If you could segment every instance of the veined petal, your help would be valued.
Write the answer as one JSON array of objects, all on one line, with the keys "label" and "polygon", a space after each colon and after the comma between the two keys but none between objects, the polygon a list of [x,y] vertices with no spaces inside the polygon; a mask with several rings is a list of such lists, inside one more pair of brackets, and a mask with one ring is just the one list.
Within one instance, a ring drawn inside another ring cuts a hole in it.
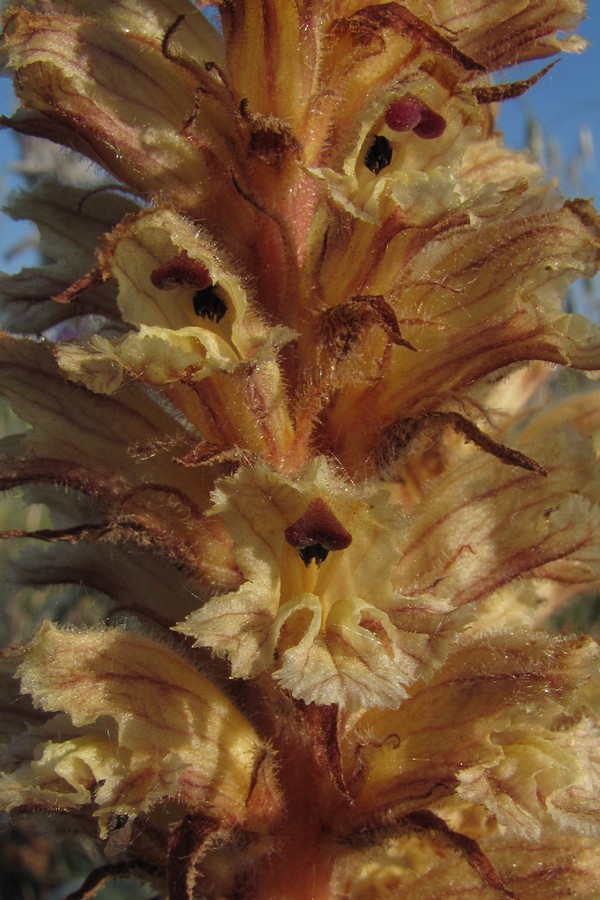
[{"label": "veined petal", "polygon": [[0,388],[13,403],[16,412],[24,421],[33,423],[32,430],[25,439],[27,455],[31,458],[71,462],[92,472],[99,470],[128,479],[131,483],[153,481],[181,486],[182,471],[167,453],[153,454],[152,460],[147,460],[142,471],[134,453],[135,448],[152,447],[157,434],[185,441],[187,434],[182,427],[147,396],[134,387],[127,387],[115,398],[99,397],[65,380],[57,366],[47,345],[4,337],[0,343]]},{"label": "veined petal", "polygon": [[600,816],[593,802],[600,788],[600,755],[598,751],[600,728],[598,721],[589,717],[552,728],[541,732],[531,726],[530,711],[514,716],[506,732],[495,737],[502,749],[502,756],[494,765],[465,768],[459,775],[457,793],[462,799],[483,806],[495,817],[501,828],[530,840],[542,840],[547,817],[554,821],[558,828],[598,837],[600,833]]},{"label": "veined petal", "polygon": [[469,143],[462,155],[457,175],[462,181],[486,185],[494,184],[504,191],[518,184],[532,186],[542,181],[544,173],[539,163],[532,154],[521,152],[517,153],[502,144],[499,136],[493,136],[486,139]]},{"label": "veined petal", "polygon": [[242,4],[219,3],[227,48],[227,65],[231,85],[240,97],[247,97],[251,111],[272,116],[284,116],[294,127],[303,124],[303,115],[310,100],[317,75],[317,49],[313,31],[305,26],[308,10],[303,0],[270,0],[267,6],[256,0],[249,0]]},{"label": "veined petal", "polygon": [[374,432],[367,428],[346,428],[344,423],[385,421],[389,415],[400,419],[410,408],[438,407],[443,400],[500,368],[520,361],[538,359],[595,370],[600,366],[600,329],[581,317],[558,313],[559,298],[572,278],[596,272],[599,256],[598,228],[581,209],[566,207],[531,218],[515,216],[511,219],[458,228],[454,235],[434,240],[414,257],[409,270],[415,286],[398,289],[398,302],[391,302],[400,320],[416,323],[402,332],[418,352],[412,355],[401,347],[392,349],[386,373],[375,390],[339,394],[328,412],[329,428],[337,437],[336,449],[349,467],[373,453]]},{"label": "veined petal", "polygon": [[593,446],[597,455],[600,445],[600,390],[590,390],[579,394],[571,394],[551,405],[542,413],[538,413],[524,428],[522,434],[528,440],[539,440],[543,438],[543,434],[555,430],[559,427],[564,427],[566,423],[572,426],[581,436],[592,440]]},{"label": "veined petal", "polygon": [[95,498],[100,503],[93,520],[77,518],[77,507],[71,530],[40,533],[41,540],[93,541],[135,544],[184,566],[200,580],[196,588],[204,594],[208,582],[216,589],[239,581],[232,575],[229,539],[217,522],[205,522],[203,515],[215,477],[211,466],[196,468],[180,464],[172,454],[173,446],[181,446],[183,456],[190,448],[190,435],[177,421],[137,388],[126,385],[115,398],[101,397],[63,379],[47,346],[4,338],[0,344],[0,388],[11,399],[20,418],[34,423],[31,431],[5,444],[3,490],[25,484],[57,483]]},{"label": "veined petal", "polygon": [[[534,629],[576,589],[600,586],[596,400],[531,412],[549,363],[600,371],[600,330],[560,306],[573,278],[594,275],[600,263],[600,222],[588,202],[563,202],[528,156],[503,150],[494,134],[494,102],[521,94],[549,69],[510,85],[490,85],[493,68],[582,44],[563,36],[580,18],[582,0],[499,2],[333,0],[220,0],[221,31],[204,17],[205,0],[8,0],[3,47],[25,107],[7,125],[78,149],[112,173],[145,204],[134,208],[103,188],[86,195],[39,188],[25,213],[44,226],[44,250],[62,258],[46,272],[23,276],[25,324],[45,340],[1,342],[0,383],[31,430],[2,441],[0,488],[51,508],[43,528],[5,528],[0,537],[15,539],[6,582],[50,583],[38,617],[65,595],[58,617],[69,622],[74,583],[88,590],[95,617],[115,598],[108,620],[123,628],[64,631],[46,623],[29,645],[2,661],[4,761],[0,800],[17,815],[36,809],[62,812],[108,840],[107,848],[162,871],[168,897],[343,897],[522,896],[596,889],[600,777],[597,646],[592,640],[538,634]],[[63,237],[85,222],[69,260]],[[78,330],[75,318],[100,311],[101,321]],[[6,682],[17,660],[24,694]],[[571,877],[552,874],[552,849]],[[560,855],[560,832],[575,836]]]},{"label": "veined petal", "polygon": [[258,772],[261,792],[275,804],[276,792],[271,765],[262,742],[249,723],[216,687],[175,651],[142,635],[121,631],[65,632],[46,622],[32,642],[18,670],[23,691],[31,694],[35,705],[49,712],[67,711],[79,735],[63,742],[58,737],[39,748],[38,758],[29,762],[13,761],[14,771],[3,777],[3,795],[8,807],[35,801],[51,806],[95,804],[103,832],[114,812],[133,815],[151,810],[159,801],[171,796],[190,811],[203,811],[238,823],[249,819]]},{"label": "veined petal", "polygon": [[403,830],[404,835],[387,839],[385,853],[368,845],[358,859],[351,857],[346,865],[340,864],[339,883],[349,900],[377,900],[401,896],[416,900],[429,900],[433,897],[443,896],[452,900],[495,900],[503,894],[530,900],[543,895],[546,900],[559,900],[568,895],[584,898],[593,897],[600,888],[600,853],[597,840],[570,835],[567,842],[563,834],[547,835],[541,844],[532,845],[530,841],[510,839],[498,834],[475,841],[460,832],[437,832],[417,822],[409,822]]},{"label": "veined petal", "polygon": [[587,45],[579,38],[558,38],[557,33],[570,32],[579,25],[585,13],[585,3],[580,0],[561,0],[557,3],[549,0],[540,3],[527,0],[513,8],[507,3],[474,6],[465,0],[459,3],[448,0],[436,4],[434,10],[420,0],[410,0],[410,7],[428,18],[433,15],[434,24],[449,36],[453,43],[490,69],[498,69],[533,59],[537,59],[563,51],[579,52]]},{"label": "veined petal", "polygon": [[[386,706],[395,709],[407,695],[407,683],[414,678],[430,655],[426,636],[398,630],[386,613],[356,596],[334,602],[324,624],[320,597],[305,594],[281,606],[271,630],[271,643],[290,647],[283,654],[282,662],[273,675],[280,685],[307,703],[349,705],[355,707]],[[291,635],[302,635],[296,644],[292,642]]]},{"label": "veined petal", "polygon": [[[426,83],[424,101],[431,100],[433,110],[437,110],[451,94],[458,93],[458,85],[481,68],[475,61],[457,51],[447,39],[429,25],[429,16],[417,17],[406,4],[384,3],[363,6],[330,21],[325,34],[322,68],[325,85],[335,85],[338,89],[324,90],[317,110],[322,116],[326,109],[331,117],[327,154],[328,161],[333,159],[338,165],[350,139],[356,135],[358,123],[365,110],[381,104],[383,95],[389,91],[410,92]],[[383,109],[379,106],[379,117],[383,118]],[[344,85],[343,91],[339,91],[340,82]]]},{"label": "veined petal", "polygon": [[[474,786],[469,799],[499,814],[503,807],[512,809],[512,822],[507,811],[500,821],[514,834],[540,835],[536,822],[546,816],[544,797],[560,799],[573,813],[561,822],[583,832],[600,825],[597,813],[578,806],[580,796],[591,797],[597,772],[596,750],[592,738],[579,741],[576,734],[598,734],[598,724],[588,708],[585,683],[594,676],[599,651],[593,641],[585,638],[571,640],[543,635],[503,635],[463,636],[432,679],[412,688],[412,696],[395,713],[369,712],[354,722],[345,739],[348,785],[356,777],[356,804],[363,812],[397,808],[400,816],[454,793],[457,783],[461,792],[480,777],[483,784],[476,800]],[[538,746],[557,759],[540,761]],[[359,743],[353,759],[352,741]],[[519,795],[515,796],[516,780],[520,781]]]},{"label": "veined petal", "polygon": [[124,374],[133,376],[149,385],[158,387],[178,382],[189,384],[206,377],[215,371],[226,371],[235,367],[236,363],[226,342],[210,332],[199,328],[183,328],[176,331],[152,326],[141,326],[140,330],[117,341],[110,341],[101,337],[92,338],[88,349],[71,344],[62,345],[57,350],[57,357],[62,371],[71,378],[82,383],[93,392],[112,395],[120,389]]},{"label": "veined petal", "polygon": [[[111,28],[89,16],[80,17],[55,13],[48,15],[31,13],[19,6],[8,20],[5,39],[11,66],[18,71],[18,91],[25,107],[39,112],[73,134],[76,146],[142,193],[169,186],[173,191],[194,183],[202,168],[197,153],[183,133],[185,123],[193,112],[195,85],[191,75],[165,57],[159,42]],[[146,122],[143,131],[138,124],[139,120]]]},{"label": "veined petal", "polygon": [[449,598],[454,606],[482,601],[504,585],[523,577],[545,577],[565,583],[593,583],[600,575],[600,557],[596,537],[600,512],[594,479],[595,461],[588,445],[566,431],[561,438],[555,433],[556,447],[561,447],[561,465],[555,466],[542,443],[527,447],[533,457],[548,464],[549,477],[501,466],[490,457],[473,458],[436,483],[436,487],[415,510],[407,541],[402,549],[395,577],[404,594],[416,598],[421,591],[442,598]]},{"label": "veined petal", "polygon": [[[223,62],[223,41],[218,32],[207,17],[197,14],[189,0],[111,0],[110,4],[102,9],[102,20],[109,22],[111,27],[157,42],[162,42],[167,31],[179,19],[183,18],[178,24],[176,32],[176,41],[178,46],[197,63],[207,59],[219,64]],[[89,16],[99,11],[89,0],[53,0],[53,6],[63,12],[80,12]],[[200,2],[193,2],[195,7],[206,5]]]},{"label": "veined petal", "polygon": [[[7,601],[24,608],[34,591],[44,587],[50,597],[58,595],[67,600],[74,597],[73,605],[79,605],[78,599],[83,587],[94,599],[94,620],[105,614],[107,608],[126,613],[156,616],[169,625],[182,619],[197,607],[199,594],[233,588],[240,580],[225,540],[205,540],[201,551],[197,542],[188,556],[198,574],[194,577],[174,567],[171,560],[163,558],[168,547],[161,547],[159,559],[155,530],[153,547],[147,547],[150,536],[146,535],[146,546],[135,546],[133,540],[116,547],[117,535],[103,542],[82,539],[73,543],[64,542],[40,545],[40,541],[25,538],[12,544],[10,556],[5,549],[3,563]],[[44,612],[49,615],[54,610],[50,602]],[[201,580],[200,569],[207,574]]]}]

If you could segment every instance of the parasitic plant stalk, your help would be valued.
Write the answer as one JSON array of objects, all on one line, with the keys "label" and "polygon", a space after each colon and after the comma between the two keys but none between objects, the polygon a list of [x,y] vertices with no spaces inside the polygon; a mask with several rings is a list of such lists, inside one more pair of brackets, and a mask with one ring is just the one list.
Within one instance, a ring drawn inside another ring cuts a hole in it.
[{"label": "parasitic plant stalk", "polygon": [[[12,214],[38,223],[45,264],[2,281],[0,386],[29,430],[3,441],[1,485],[48,507],[46,528],[11,530],[10,580],[62,591],[74,604],[2,656],[3,759],[0,804],[16,818],[47,813],[59,829],[88,833],[105,847],[106,861],[76,896],[92,896],[104,879],[125,874],[151,882],[164,897],[275,900],[592,897],[600,895],[600,755],[598,649],[592,638],[551,633],[548,618],[573,595],[597,588],[600,577],[599,393],[589,389],[560,398],[551,380],[557,367],[600,371],[600,328],[560,307],[570,282],[600,267],[600,221],[587,201],[563,201],[529,155],[507,150],[494,129],[495,104],[525,92],[538,78],[499,84],[492,75],[515,64],[583,48],[572,32],[584,13],[581,0],[363,2],[352,0],[220,0],[218,25],[192,0],[8,0],[4,13],[4,51],[22,107],[5,126],[73,148],[109,173],[98,189],[76,189],[46,178],[12,201]],[[94,622],[73,619],[83,588],[94,596]]]}]

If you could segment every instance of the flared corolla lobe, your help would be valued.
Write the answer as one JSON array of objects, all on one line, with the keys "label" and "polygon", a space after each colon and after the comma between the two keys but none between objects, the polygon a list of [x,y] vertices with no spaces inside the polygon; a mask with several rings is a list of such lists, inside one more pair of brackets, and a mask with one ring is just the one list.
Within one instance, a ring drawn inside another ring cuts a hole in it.
[{"label": "flared corolla lobe", "polygon": [[[167,847],[175,843],[174,835],[184,832],[182,821],[197,835],[196,860],[204,856],[201,822],[221,822],[221,843],[243,828],[258,841],[280,812],[281,801],[274,775],[272,754],[250,723],[218,689],[174,648],[132,631],[116,630],[66,631],[45,623],[25,652],[4,660],[21,679],[21,690],[32,698],[29,710],[14,710],[2,752],[1,803],[6,810],[18,812],[44,811],[63,818],[69,814],[77,820],[79,832],[98,833],[105,841],[109,861],[137,842],[139,860],[165,866]],[[20,733],[24,716],[29,725],[27,734]],[[204,826],[205,837],[215,830]]]}]

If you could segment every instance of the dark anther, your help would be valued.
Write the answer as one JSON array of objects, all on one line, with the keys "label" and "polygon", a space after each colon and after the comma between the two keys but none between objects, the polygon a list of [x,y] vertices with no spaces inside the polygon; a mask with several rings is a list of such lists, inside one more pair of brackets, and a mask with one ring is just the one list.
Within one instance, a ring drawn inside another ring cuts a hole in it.
[{"label": "dark anther", "polygon": [[207,318],[216,323],[220,321],[227,311],[226,303],[222,300],[213,286],[209,286],[201,290],[197,290],[194,295],[193,300],[194,311],[196,315],[203,318]]},{"label": "dark anther", "polygon": [[382,170],[390,165],[392,157],[392,146],[388,139],[381,135],[374,135],[373,140],[365,157],[365,166],[372,172],[377,175]]},{"label": "dark anther", "polygon": [[315,498],[310,503],[304,514],[287,528],[284,533],[286,541],[293,547],[297,549],[302,560],[307,567],[313,559],[318,566],[326,559],[330,551],[346,549],[352,541],[352,536],[342,525],[327,505],[320,498]]},{"label": "dark anther", "polygon": [[329,550],[319,543],[315,543],[306,547],[299,549],[299,554],[306,567],[314,560],[318,567],[325,560],[329,554]]},{"label": "dark anther", "polygon": [[111,819],[108,828],[108,832],[114,832],[120,830],[125,827],[130,817],[126,814],[115,814]]}]

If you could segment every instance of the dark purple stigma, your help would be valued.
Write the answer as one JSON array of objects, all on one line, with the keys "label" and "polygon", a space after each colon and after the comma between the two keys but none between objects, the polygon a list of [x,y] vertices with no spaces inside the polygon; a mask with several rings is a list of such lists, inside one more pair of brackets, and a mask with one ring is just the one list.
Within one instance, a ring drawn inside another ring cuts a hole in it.
[{"label": "dark purple stigma", "polygon": [[189,286],[201,291],[207,288],[212,284],[207,268],[201,263],[190,259],[187,254],[184,252],[151,271],[150,279],[154,287],[163,290],[169,290],[181,286]]},{"label": "dark purple stigma", "polygon": [[389,106],[385,114],[385,123],[393,131],[400,132],[411,131],[419,137],[425,139],[431,139],[439,137],[444,131],[446,127],[446,121],[442,116],[432,110],[428,106],[412,96],[408,95],[403,98],[395,101]]},{"label": "dark purple stigma", "polygon": [[415,98],[408,96],[400,100],[394,101],[387,110],[385,114],[385,122],[390,129],[398,132],[411,131],[418,125],[421,119],[423,110],[423,104]]},{"label": "dark purple stigma", "polygon": [[446,121],[442,116],[427,108],[424,108],[420,121],[413,129],[413,133],[419,137],[425,139],[433,139],[439,137],[445,131],[446,125]]}]

